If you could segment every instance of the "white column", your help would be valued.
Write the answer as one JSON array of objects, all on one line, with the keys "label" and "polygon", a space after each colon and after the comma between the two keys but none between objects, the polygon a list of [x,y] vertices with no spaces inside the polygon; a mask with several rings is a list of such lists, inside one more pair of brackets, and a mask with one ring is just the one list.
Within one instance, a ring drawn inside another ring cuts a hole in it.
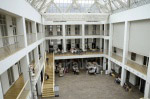
[{"label": "white column", "polygon": [[3,99],[4,99],[3,94],[2,88],[1,79],[0,80],[0,98]]},{"label": "white column", "polygon": [[36,22],[32,22],[32,32],[35,33],[35,41],[39,40],[38,39],[37,32]]},{"label": "white column", "polygon": [[85,51],[85,37],[84,39],[85,35],[85,24],[82,24],[82,50]]},{"label": "white column", "polygon": [[35,59],[35,63],[36,65],[39,61],[39,57],[38,48],[37,46],[34,50],[34,59],[35,57],[34,61]]},{"label": "white column", "polygon": [[100,35],[103,35],[102,24],[100,26]]},{"label": "white column", "polygon": [[100,51],[102,51],[102,38],[100,38]]},{"label": "white column", "polygon": [[66,40],[67,39],[63,38],[63,49],[65,53],[66,51]]},{"label": "white column", "polygon": [[106,46],[107,43],[105,39],[104,40],[104,52],[103,50],[104,54],[106,54],[106,50],[107,44]]},{"label": "white column", "polygon": [[[108,54],[110,58],[112,55],[112,43],[113,29],[113,23],[110,23],[109,26],[110,27],[109,30],[110,28],[109,32],[110,36],[109,34],[109,49]],[[108,63],[108,73],[112,72],[111,71],[111,64],[112,66],[111,61],[109,58]]]},{"label": "white column", "polygon": [[107,26],[108,25],[104,24],[104,36],[107,36]]},{"label": "white column", "polygon": [[110,60],[108,60],[108,71],[107,69],[108,75],[111,71],[111,65],[112,65]]},{"label": "white column", "polygon": [[129,39],[129,34],[130,22],[126,21],[125,24],[124,38],[123,51],[123,63],[121,77],[121,86],[123,86],[126,80],[126,72],[127,72],[124,66],[126,63],[126,58],[128,54],[128,45],[129,41],[128,43]]},{"label": "white column", "polygon": [[109,26],[110,26],[109,30],[110,28],[109,32],[110,36],[109,37],[109,48],[108,55],[111,56],[112,56],[112,42],[113,30],[113,24],[111,22]]},{"label": "white column", "polygon": [[103,70],[106,70],[106,58],[103,58]]},{"label": "white column", "polygon": [[21,64],[21,69],[23,73],[24,81],[25,83],[28,79],[29,81],[29,62],[28,53],[27,55],[23,57],[20,61],[22,62],[20,62]]},{"label": "white column", "polygon": [[22,39],[23,39],[24,42],[18,42],[21,44],[18,44],[23,46],[21,47],[27,47],[27,36],[26,32],[25,19],[24,17],[20,17],[22,18],[17,18],[17,22],[18,26],[17,24],[18,29],[17,27],[18,33],[22,33],[24,35]]},{"label": "white column", "polygon": [[39,76],[39,78],[37,82],[37,87],[38,95],[42,95],[41,89],[42,90],[41,86],[42,88],[41,83],[41,76]]},{"label": "white column", "polygon": [[63,49],[65,53],[66,51],[66,43],[65,34],[66,36],[65,24],[62,25],[63,37]]},{"label": "white column", "polygon": [[121,86],[123,86],[126,81],[126,76],[127,70],[123,67],[122,66],[121,78]]},{"label": "white column", "polygon": [[[147,74],[146,82],[145,86],[144,99],[149,99],[150,97],[150,75],[147,75],[149,74],[150,74],[150,65],[149,63],[147,70]],[[149,56],[150,58],[150,53]],[[150,63],[150,59],[149,62]]]}]

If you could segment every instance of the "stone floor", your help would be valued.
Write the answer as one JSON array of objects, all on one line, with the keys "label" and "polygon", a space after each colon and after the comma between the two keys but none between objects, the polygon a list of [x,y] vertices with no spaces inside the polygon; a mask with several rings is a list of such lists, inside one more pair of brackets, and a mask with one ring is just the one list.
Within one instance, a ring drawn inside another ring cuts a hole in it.
[{"label": "stone floor", "polygon": [[59,91],[59,97],[49,98],[52,99],[138,99],[144,96],[143,95],[143,94],[136,89],[133,89],[132,92],[127,92],[119,85],[115,83],[114,82],[114,78],[108,75],[99,75],[101,74],[94,75],[89,75],[85,73],[87,72],[83,72],[78,75],[74,75],[73,73],[68,73],[63,77],[58,77],[58,75],[56,75],[56,85],[59,85],[60,90]]}]

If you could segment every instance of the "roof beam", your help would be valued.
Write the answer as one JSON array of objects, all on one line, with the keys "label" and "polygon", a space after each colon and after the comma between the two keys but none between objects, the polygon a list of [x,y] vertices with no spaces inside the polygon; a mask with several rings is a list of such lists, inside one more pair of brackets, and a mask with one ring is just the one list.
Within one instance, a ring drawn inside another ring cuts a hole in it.
[{"label": "roof beam", "polygon": [[128,7],[126,6],[128,5],[120,0],[116,0],[118,3],[124,7]]},{"label": "roof beam", "polygon": [[75,4],[81,13],[80,7],[77,3],[77,0],[73,0],[73,1],[70,6],[69,6],[65,12],[69,12],[67,11],[71,10],[71,7],[72,9]]},{"label": "roof beam", "polygon": [[43,1],[40,7],[39,8],[40,13],[47,0],[43,0]]},{"label": "roof beam", "polygon": [[[59,7],[54,3],[54,0],[51,0],[48,4],[42,7],[41,10],[43,10],[44,8],[47,13],[48,7],[49,9],[52,4],[54,4],[54,5],[61,14],[61,11]],[[45,9],[45,8],[46,8],[47,9]]]}]

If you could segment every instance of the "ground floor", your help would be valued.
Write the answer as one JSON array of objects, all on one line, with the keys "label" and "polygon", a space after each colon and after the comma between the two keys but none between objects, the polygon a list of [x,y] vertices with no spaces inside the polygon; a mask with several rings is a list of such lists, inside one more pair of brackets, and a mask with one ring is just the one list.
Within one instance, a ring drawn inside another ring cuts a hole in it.
[{"label": "ground floor", "polygon": [[144,96],[144,94],[139,91],[137,87],[133,88],[131,92],[127,92],[119,85],[114,82],[114,78],[111,76],[103,74],[102,76],[101,74],[91,75],[87,74],[86,71],[81,71],[79,75],[75,75],[71,72],[68,73],[63,76],[65,77],[59,77],[56,73],[56,85],[59,85],[59,97],[55,97],[51,99],[138,99]]}]

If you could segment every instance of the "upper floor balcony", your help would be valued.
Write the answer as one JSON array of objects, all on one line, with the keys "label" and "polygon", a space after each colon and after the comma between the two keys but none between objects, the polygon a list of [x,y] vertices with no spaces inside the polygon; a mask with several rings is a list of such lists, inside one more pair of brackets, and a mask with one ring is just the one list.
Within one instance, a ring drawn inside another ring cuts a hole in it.
[{"label": "upper floor balcony", "polygon": [[111,58],[112,58],[120,62],[122,62],[123,58],[122,56],[115,53],[111,53]]},{"label": "upper floor balcony", "polygon": [[44,38],[44,33],[37,33],[37,39],[39,40],[43,38]]},{"label": "upper floor balcony", "polygon": [[36,42],[36,33],[27,33],[27,44],[29,45],[35,42]]},{"label": "upper floor balcony", "polygon": [[145,75],[147,75],[147,67],[136,62],[127,58],[126,59],[126,66],[130,67],[135,70]]},{"label": "upper floor balcony", "polygon": [[65,29],[66,34],[64,35],[69,36],[81,36],[82,34],[82,25],[66,25],[65,27],[66,31]]},{"label": "upper floor balcony", "polygon": [[27,99],[27,97],[28,97],[30,92],[29,88],[30,84],[29,80],[24,83],[24,80],[23,75],[20,75],[17,81],[15,82],[14,83],[11,87],[6,93],[4,96],[4,99]]},{"label": "upper floor balcony", "polygon": [[62,25],[47,25],[45,29],[45,34],[46,32],[45,36],[47,37],[56,36],[62,36]]},{"label": "upper floor balcony", "polygon": [[20,34],[20,35],[5,36],[1,36],[0,39],[0,60],[2,60],[11,55],[24,48],[24,35]]}]

